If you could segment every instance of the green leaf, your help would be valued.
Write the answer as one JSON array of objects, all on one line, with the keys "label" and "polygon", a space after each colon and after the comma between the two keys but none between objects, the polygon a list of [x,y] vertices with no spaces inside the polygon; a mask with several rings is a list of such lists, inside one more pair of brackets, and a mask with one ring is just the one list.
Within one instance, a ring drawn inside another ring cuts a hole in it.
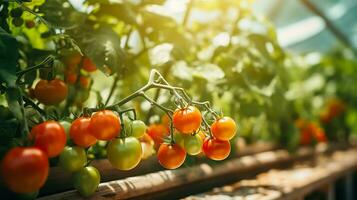
[{"label": "green leaf", "polygon": [[194,70],[194,76],[205,79],[208,81],[215,81],[224,78],[225,75],[223,71],[218,66],[214,64],[207,63],[205,64],[201,64],[197,67]]},{"label": "green leaf", "polygon": [[117,18],[118,19],[123,21],[128,24],[136,24],[136,13],[132,6],[128,3],[103,3],[100,5],[100,9],[96,12],[95,11],[95,15],[99,17],[103,16],[110,15]]},{"label": "green leaf", "polygon": [[16,87],[8,87],[6,91],[6,97],[8,104],[9,108],[11,108],[10,110],[15,118],[16,118],[20,121],[23,121],[24,117],[22,113],[21,106],[19,102],[22,102],[21,95],[21,91]]},{"label": "green leaf", "polygon": [[67,28],[72,28],[84,23],[85,18],[86,14],[76,11],[73,7],[68,1],[69,0],[53,0],[49,1],[45,1],[45,3],[44,4],[40,6],[40,12],[44,13],[44,17],[51,25],[55,27],[69,29]]},{"label": "green leaf", "polygon": [[14,37],[9,34],[0,27],[0,82],[4,82],[8,84],[9,85],[15,85],[16,77],[17,66],[17,62],[19,57],[18,47],[18,43]]},{"label": "green leaf", "polygon": [[120,39],[118,35],[109,27],[102,27],[96,30],[89,26],[82,26],[78,28],[71,30],[70,35],[74,38],[85,55],[89,57],[95,64],[99,69],[107,75],[111,75],[115,72],[122,72],[125,66],[126,58],[126,54],[120,46]]}]

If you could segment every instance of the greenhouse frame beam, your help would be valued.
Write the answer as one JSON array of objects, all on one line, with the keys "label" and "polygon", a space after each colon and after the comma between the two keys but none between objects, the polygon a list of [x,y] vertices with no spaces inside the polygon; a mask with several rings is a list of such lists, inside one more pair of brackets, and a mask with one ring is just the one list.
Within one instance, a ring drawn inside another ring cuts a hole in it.
[{"label": "greenhouse frame beam", "polygon": [[302,4],[312,12],[316,15],[320,17],[324,22],[326,26],[335,37],[339,40],[346,46],[351,49],[356,56],[357,56],[357,51],[354,47],[352,43],[348,37],[336,26],[335,25],[316,5],[309,0],[301,0]]}]

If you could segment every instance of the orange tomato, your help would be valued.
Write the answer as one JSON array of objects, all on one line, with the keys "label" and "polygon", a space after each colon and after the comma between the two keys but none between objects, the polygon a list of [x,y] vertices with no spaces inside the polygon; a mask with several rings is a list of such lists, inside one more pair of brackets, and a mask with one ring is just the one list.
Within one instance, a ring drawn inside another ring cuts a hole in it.
[{"label": "orange tomato", "polygon": [[184,162],[186,157],[186,153],[183,148],[176,144],[171,145],[171,144],[162,143],[159,148],[157,155],[159,163],[165,168],[168,169],[175,169],[181,166]]},{"label": "orange tomato", "polygon": [[46,105],[55,105],[61,102],[65,99],[66,99],[68,93],[68,89],[66,83],[59,79],[54,79],[50,81],[44,80],[40,80],[36,85],[34,90],[34,94],[38,101]]},{"label": "orange tomato", "polygon": [[115,138],[119,133],[121,129],[121,123],[119,118],[113,111],[109,110],[103,110],[95,113],[91,118],[90,122],[89,127],[88,127],[92,135],[98,139],[99,140],[107,140],[107,141]]},{"label": "orange tomato", "polygon": [[235,122],[232,118],[228,117],[222,117],[224,118],[217,119],[211,126],[211,130],[214,137],[220,140],[229,140],[233,138],[236,133],[236,131],[237,127]]},{"label": "orange tomato", "polygon": [[152,138],[146,133],[141,137],[139,138],[140,144],[141,142],[142,152],[142,159],[146,159],[155,153],[154,146],[155,143],[154,142]]},{"label": "orange tomato", "polygon": [[33,127],[30,134],[30,138],[34,140],[34,146],[35,146],[42,150],[46,153],[48,157],[52,158],[57,156],[61,153],[65,146],[66,142],[66,134],[64,128],[58,122],[54,121],[47,121]]},{"label": "orange tomato", "polygon": [[165,125],[159,124],[153,124],[149,126],[146,131],[149,136],[154,140],[155,144],[159,144],[163,143],[164,138],[168,136],[169,136],[169,129]]},{"label": "orange tomato", "polygon": [[168,115],[166,114],[164,114],[161,118],[161,123],[164,125],[169,128],[170,126],[170,119]]},{"label": "orange tomato", "polygon": [[213,160],[220,161],[218,160],[223,160],[229,156],[231,149],[231,147],[229,141],[224,141],[213,138],[206,138],[206,139],[203,144],[203,151],[206,156],[207,157]]},{"label": "orange tomato", "polygon": [[74,143],[79,146],[84,147],[88,147],[94,145],[97,141],[97,140],[90,132],[88,128],[91,119],[88,117],[80,117],[78,118],[72,122],[72,124],[70,128],[70,136]]},{"label": "orange tomato", "polygon": [[192,106],[188,106],[187,108],[178,109],[174,112],[173,117],[173,124],[176,129],[180,132],[185,134],[189,134],[194,132],[199,129],[202,121],[202,117],[200,112],[196,107]]}]

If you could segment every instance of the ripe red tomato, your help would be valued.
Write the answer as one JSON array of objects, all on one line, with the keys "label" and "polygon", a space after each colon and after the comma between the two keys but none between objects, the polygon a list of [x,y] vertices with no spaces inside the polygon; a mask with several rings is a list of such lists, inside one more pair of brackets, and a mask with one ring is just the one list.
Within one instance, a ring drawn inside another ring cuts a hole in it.
[{"label": "ripe red tomato", "polygon": [[30,138],[34,140],[34,146],[38,147],[39,148],[51,158],[57,156],[61,153],[65,146],[66,142],[66,134],[64,128],[58,122],[54,121],[47,121],[33,127],[30,134]]},{"label": "ripe red tomato", "polygon": [[307,129],[303,129],[305,130],[301,130],[300,133],[300,144],[303,145],[308,145],[312,143],[312,136],[311,132]]},{"label": "ripe red tomato", "polygon": [[184,162],[186,157],[186,153],[184,149],[178,145],[176,144],[170,145],[172,144],[162,143],[158,151],[157,155],[159,163],[165,168],[168,169],[175,169],[181,166]]},{"label": "ripe red tomato", "polygon": [[103,111],[96,112],[91,118],[90,122],[89,127],[88,127],[92,135],[98,139],[99,140],[110,140],[115,138],[119,133],[121,129],[121,123],[119,118],[113,111],[107,110],[101,110]]},{"label": "ripe red tomato", "polygon": [[49,164],[48,159],[46,155],[43,151],[36,147],[15,147],[6,153],[1,163],[1,172],[2,178],[4,182],[11,191],[18,193],[27,193],[34,192],[41,188],[44,184],[47,178],[49,169]]},{"label": "ripe red tomato", "polygon": [[159,124],[153,124],[149,126],[146,131],[147,131],[147,134],[154,140],[155,144],[159,144],[163,143],[164,138],[168,136],[169,134],[169,130],[165,125]]},{"label": "ripe red tomato", "polygon": [[194,131],[198,130],[201,124],[202,120],[200,111],[195,107],[193,106],[189,106],[186,108],[178,109],[174,112],[173,117],[173,124],[174,126],[179,132],[187,134],[193,133]]},{"label": "ripe red tomato", "polygon": [[66,71],[66,82],[70,84],[75,84],[77,80],[78,77],[76,73],[68,71],[67,73]]},{"label": "ripe red tomato", "polygon": [[82,56],[79,52],[75,51],[74,52],[72,51],[73,52],[68,52],[63,58],[63,63],[68,67],[66,68],[71,68],[75,67],[81,62]]},{"label": "ripe red tomato", "polygon": [[211,130],[214,137],[220,140],[229,140],[233,138],[236,133],[236,129],[237,129],[235,121],[232,118],[228,117],[222,117],[224,118],[217,119],[211,126]]},{"label": "ripe red tomato", "polygon": [[89,117],[80,117],[73,121],[70,130],[70,136],[74,143],[79,146],[83,147],[87,147],[91,146],[96,143],[97,139],[91,134],[88,128],[91,120]]},{"label": "ripe red tomato", "polygon": [[50,81],[44,80],[40,80],[36,85],[34,90],[34,94],[38,101],[46,105],[55,105],[61,102],[67,97],[68,91],[67,85],[62,80],[58,79],[54,79]]},{"label": "ripe red tomato", "polygon": [[316,126],[314,132],[314,136],[317,142],[319,142],[323,143],[327,142],[327,138],[324,130],[320,127]]},{"label": "ripe red tomato", "polygon": [[82,67],[85,71],[89,72],[93,72],[97,70],[97,68],[95,64],[91,61],[92,60],[87,57],[84,57],[83,61],[83,65]]},{"label": "ripe red tomato", "polygon": [[81,76],[79,77],[80,85],[84,88],[88,88],[90,85],[91,80],[90,77],[85,76]]},{"label": "ripe red tomato", "polygon": [[224,141],[213,138],[208,138],[204,141],[203,146],[203,151],[206,156],[211,159],[216,161],[223,160],[229,156],[231,149],[231,147],[229,141]]}]

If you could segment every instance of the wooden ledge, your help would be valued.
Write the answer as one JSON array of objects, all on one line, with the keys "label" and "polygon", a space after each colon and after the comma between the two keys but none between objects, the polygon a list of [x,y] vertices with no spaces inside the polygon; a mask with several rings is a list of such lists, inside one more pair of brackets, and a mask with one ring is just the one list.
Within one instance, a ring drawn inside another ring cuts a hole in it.
[{"label": "wooden ledge", "polygon": [[[214,163],[209,164],[205,163],[192,167],[182,168],[175,170],[167,170],[129,178],[101,183],[96,193],[91,197],[86,199],[123,199],[136,198],[141,199],[164,198],[165,195],[172,194],[172,198],[191,193],[194,185],[194,192],[199,192],[198,188],[205,190],[211,188],[217,184],[225,184],[247,176],[251,176],[261,172],[266,171],[274,167],[283,167],[290,166],[297,161],[312,160],[317,155],[333,151],[339,147],[333,146],[326,146],[322,148],[312,148],[308,147],[300,148],[293,156],[287,150],[277,150],[259,153],[229,160],[224,162]],[[50,199],[85,199],[79,195],[77,191],[74,190],[47,196],[39,198],[43,200]],[[179,194],[174,194],[178,192],[182,192]]]}]

